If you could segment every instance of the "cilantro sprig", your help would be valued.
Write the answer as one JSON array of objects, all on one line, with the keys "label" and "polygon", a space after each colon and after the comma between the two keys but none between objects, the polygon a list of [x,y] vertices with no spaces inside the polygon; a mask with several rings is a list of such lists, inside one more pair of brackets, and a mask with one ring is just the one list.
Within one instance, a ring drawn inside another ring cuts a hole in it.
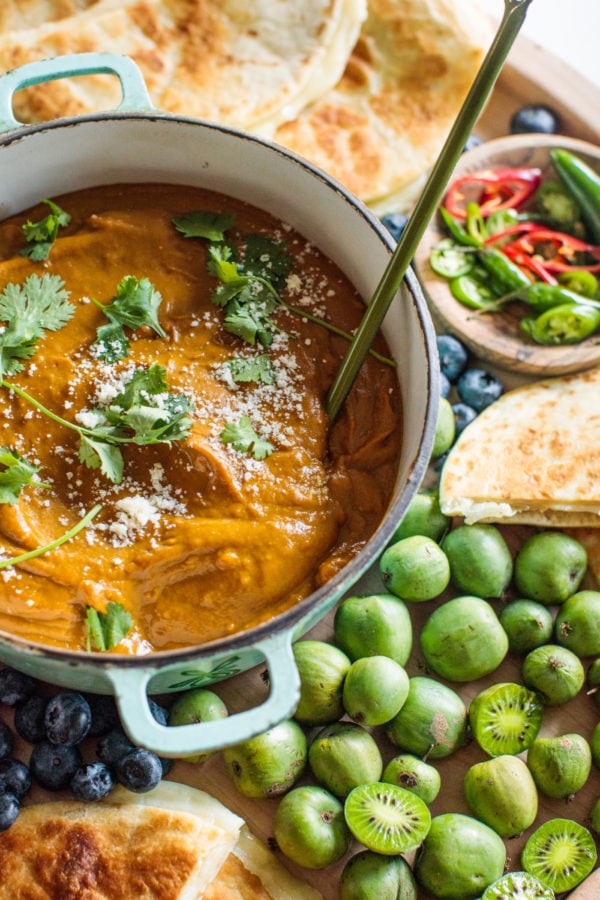
[{"label": "cilantro sprig", "polygon": [[49,484],[39,481],[35,477],[39,470],[39,467],[30,463],[14,451],[6,447],[0,447],[0,503],[16,504],[23,488],[31,485],[44,488],[50,488]]},{"label": "cilantro sprig", "polygon": [[93,648],[99,651],[108,651],[116,647],[131,630],[134,625],[132,615],[118,602],[108,602],[105,612],[98,611],[93,607],[87,605],[85,618],[86,630],[86,647],[89,653]]},{"label": "cilantro sprig", "polygon": [[41,277],[32,273],[22,284],[9,283],[0,294],[0,321],[6,323],[4,330],[0,332],[0,375],[5,373],[11,375],[21,371],[24,367],[23,361],[29,359],[35,353],[38,340],[43,337],[47,331],[57,331],[69,321],[76,309],[69,301],[69,292],[64,289],[64,283],[58,275],[45,274]]},{"label": "cilantro sprig", "polygon": [[217,242],[223,241],[225,232],[231,228],[235,223],[236,218],[235,214],[221,214],[208,211],[192,211],[172,219],[175,228],[187,238],[195,237],[204,238],[210,241]]},{"label": "cilantro sprig", "polygon": [[107,407],[94,407],[86,412],[93,421],[91,426],[78,425],[54,413],[17,385],[2,379],[0,384],[14,392],[44,415],[77,433],[80,439],[79,458],[88,468],[98,469],[115,484],[122,482],[124,463],[120,445],[127,444],[145,445],[184,440],[189,434],[193,422],[188,415],[193,409],[193,404],[187,396],[169,392],[164,367],[154,364],[147,368],[137,368],[118,396]]},{"label": "cilantro sprig", "polygon": [[269,441],[262,438],[256,433],[248,416],[242,416],[237,423],[230,422],[226,424],[220,435],[222,442],[226,444],[231,444],[234,450],[241,453],[251,454],[257,460],[263,460],[273,452],[275,448]]},{"label": "cilantro sprig", "polygon": [[166,334],[158,320],[158,311],[163,298],[148,278],[139,279],[131,274],[123,278],[118,285],[116,294],[109,304],[103,304],[92,298],[94,303],[104,312],[109,321],[97,329],[96,340],[92,346],[92,351],[96,357],[108,363],[113,363],[129,354],[130,342],[123,328],[136,329],[143,326],[148,326],[160,337],[164,338]]},{"label": "cilantro sprig", "polygon": [[69,541],[73,538],[89,524],[101,510],[102,504],[97,504],[70,529],[53,541],[47,544],[13,557],[4,558],[0,558],[0,569],[16,565],[44,554],[56,548]]},{"label": "cilantro sprig", "polygon": [[270,357],[266,352],[259,355],[251,357],[246,357],[236,356],[227,361],[226,365],[230,372],[232,380],[237,383],[259,382],[270,385],[275,383],[276,377],[274,367]]},{"label": "cilantro sprig", "polygon": [[20,254],[29,258],[34,261],[42,261],[47,259],[58,234],[60,228],[68,226],[72,217],[51,200],[46,199],[41,202],[49,206],[51,211],[48,215],[36,222],[27,221],[21,228],[29,245],[21,250]]}]

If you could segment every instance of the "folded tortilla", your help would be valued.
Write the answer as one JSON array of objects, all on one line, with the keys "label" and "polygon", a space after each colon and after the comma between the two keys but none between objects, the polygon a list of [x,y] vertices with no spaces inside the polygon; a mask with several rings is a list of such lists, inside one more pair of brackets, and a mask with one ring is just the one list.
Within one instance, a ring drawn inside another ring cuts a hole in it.
[{"label": "folded tortilla", "polygon": [[[0,72],[29,62],[74,52],[111,51],[131,56],[142,70],[154,105],[163,110],[214,120],[247,129],[269,122],[272,127],[293,116],[339,80],[366,13],[366,0],[257,0],[250,4],[237,0],[96,0],[68,0],[77,12],[65,18],[60,16],[60,0],[38,0],[47,18],[39,25],[39,14],[31,14],[32,28],[4,32],[0,40]],[[122,98],[118,79],[103,75],[58,80],[17,92],[14,99],[16,116],[25,123],[115,108]],[[26,8],[21,21],[26,23]]]},{"label": "folded tortilla", "polygon": [[54,801],[23,807],[14,825],[0,835],[0,900],[63,900],[76,897],[95,900],[198,900],[215,877],[238,840],[242,820],[205,792],[172,782],[163,782],[149,794],[137,795],[118,787],[107,800],[91,803],[72,801]]},{"label": "folded tortilla", "polygon": [[477,0],[368,0],[368,15],[342,78],[332,90],[326,92],[294,120],[282,125],[274,134],[277,141],[306,157],[333,175],[381,214],[389,209],[406,209],[422,185],[423,178],[438,154],[491,40],[490,24]]},{"label": "folded tortilla", "polygon": [[600,527],[600,367],[571,375],[546,379],[508,392],[481,413],[461,434],[445,461],[440,478],[440,505],[445,515],[462,516],[467,523],[482,522],[520,523],[552,527]]}]

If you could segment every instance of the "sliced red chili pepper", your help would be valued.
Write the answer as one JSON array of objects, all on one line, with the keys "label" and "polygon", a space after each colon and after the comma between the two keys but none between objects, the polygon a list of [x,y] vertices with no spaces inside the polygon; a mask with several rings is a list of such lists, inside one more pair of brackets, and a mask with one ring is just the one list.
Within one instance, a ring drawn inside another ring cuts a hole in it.
[{"label": "sliced red chili pepper", "polygon": [[528,254],[521,251],[512,245],[509,245],[502,248],[502,252],[518,265],[535,273],[543,282],[553,285],[557,285],[558,281],[550,271],[546,269],[545,265]]},{"label": "sliced red chili pepper", "polygon": [[[511,252],[520,252],[530,259],[535,258],[547,272],[562,272],[576,269],[593,272],[600,271],[600,247],[585,242],[568,234],[543,227],[538,227],[527,232],[502,248],[510,256]],[[585,254],[599,260],[597,263],[587,264],[577,262],[577,254]],[[548,249],[552,250],[552,257],[545,254]]]},{"label": "sliced red chili pepper", "polygon": [[518,209],[535,193],[542,180],[541,170],[534,168],[501,168],[484,170],[459,176],[451,185],[445,198],[445,206],[452,215],[460,219],[466,219],[466,202],[479,202],[481,213],[485,218],[495,210],[512,208]]},{"label": "sliced red chili pepper", "polygon": [[535,230],[540,227],[537,223],[529,221],[525,221],[517,223],[491,235],[483,242],[488,245],[512,235],[521,234]]}]

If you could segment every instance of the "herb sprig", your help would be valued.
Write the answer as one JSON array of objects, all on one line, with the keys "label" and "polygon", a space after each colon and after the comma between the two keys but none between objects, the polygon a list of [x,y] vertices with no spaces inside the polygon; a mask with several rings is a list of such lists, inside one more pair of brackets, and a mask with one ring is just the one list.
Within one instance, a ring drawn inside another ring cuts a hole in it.
[{"label": "herb sprig", "polygon": [[123,476],[123,458],[120,445],[127,444],[145,445],[183,440],[188,436],[193,422],[188,414],[194,408],[191,400],[184,395],[168,392],[165,368],[155,364],[146,369],[140,368],[136,369],[120,394],[106,407],[95,407],[87,411],[88,417],[94,421],[92,426],[78,425],[61,417],[47,408],[20,387],[4,380],[0,383],[36,408],[40,412],[60,424],[78,433],[80,439],[79,458],[88,468],[98,469],[114,483],[119,484]]},{"label": "herb sprig", "polygon": [[75,307],[69,301],[69,292],[64,289],[64,283],[58,275],[45,274],[41,277],[32,273],[22,284],[9,283],[0,294],[0,321],[7,323],[0,335],[0,374],[15,374],[24,368],[23,361],[32,357],[36,350],[38,340],[44,336],[47,331],[57,331],[67,323],[74,313]]},{"label": "herb sprig", "polygon": [[222,442],[226,444],[230,444],[237,452],[244,453],[250,453],[256,460],[260,460],[264,459],[274,451],[274,446],[268,441],[258,435],[254,429],[248,416],[242,416],[237,423],[226,423],[224,428],[220,435]]},{"label": "herb sprig", "polygon": [[51,200],[46,199],[41,202],[49,206],[51,211],[48,215],[36,222],[27,221],[22,227],[26,239],[29,245],[21,250],[20,254],[29,258],[34,261],[42,261],[47,259],[58,234],[59,228],[68,226],[72,217]]},{"label": "herb sprig", "polygon": [[47,544],[36,548],[13,557],[0,559],[0,569],[16,565],[44,554],[56,548],[69,541],[87,526],[100,511],[102,507],[102,504],[97,504],[70,529],[58,538]]},{"label": "herb sprig", "polygon": [[167,335],[158,320],[158,311],[163,298],[148,278],[139,279],[131,274],[123,278],[118,285],[116,295],[109,304],[103,304],[92,298],[93,302],[104,312],[110,322],[98,328],[96,340],[92,347],[92,351],[96,357],[109,364],[127,356],[130,349],[130,342],[124,331],[125,326],[134,329],[144,326],[150,327],[159,337],[163,338]]},{"label": "herb sprig", "polygon": [[102,652],[114,649],[131,630],[134,624],[132,616],[119,602],[108,602],[105,612],[101,612],[90,606],[86,607],[86,647],[89,653],[93,648]]},{"label": "herb sprig", "polygon": [[50,488],[49,484],[39,481],[35,477],[39,470],[39,467],[30,463],[14,451],[6,447],[0,447],[0,495],[0,503],[16,504],[23,488],[31,485],[37,487]]}]

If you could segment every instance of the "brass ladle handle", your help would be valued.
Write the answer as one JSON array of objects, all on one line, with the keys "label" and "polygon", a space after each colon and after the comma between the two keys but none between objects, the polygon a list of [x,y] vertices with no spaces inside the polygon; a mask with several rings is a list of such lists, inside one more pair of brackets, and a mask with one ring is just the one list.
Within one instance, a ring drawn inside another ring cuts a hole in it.
[{"label": "brass ladle handle", "polygon": [[532,0],[505,0],[503,16],[495,36],[458,114],[437,160],[431,170],[421,194],[392,254],[333,382],[326,401],[326,409],[331,422],[335,420],[371,346],[394,296],[397,292],[424,232],[435,212],[450,177],[500,72],[504,62],[518,34]]}]

